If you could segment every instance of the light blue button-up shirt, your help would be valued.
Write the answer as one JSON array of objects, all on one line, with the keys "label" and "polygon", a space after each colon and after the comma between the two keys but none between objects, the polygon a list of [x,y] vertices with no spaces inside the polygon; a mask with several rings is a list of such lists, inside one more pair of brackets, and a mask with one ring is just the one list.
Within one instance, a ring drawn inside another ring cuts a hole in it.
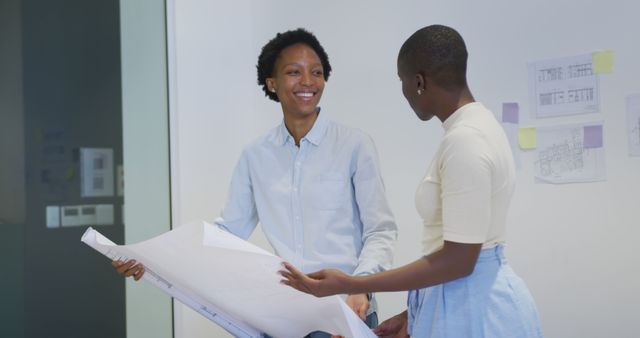
[{"label": "light blue button-up shirt", "polygon": [[326,268],[335,268],[349,274],[358,275],[371,274],[390,268],[392,261],[392,247],[397,235],[397,227],[387,201],[375,147],[372,140],[363,132],[343,126],[329,120],[324,112],[319,115],[312,128],[297,147],[284,122],[245,148],[235,169],[226,205],[216,223],[239,237],[247,239],[260,221],[267,238],[277,254],[306,273]]}]

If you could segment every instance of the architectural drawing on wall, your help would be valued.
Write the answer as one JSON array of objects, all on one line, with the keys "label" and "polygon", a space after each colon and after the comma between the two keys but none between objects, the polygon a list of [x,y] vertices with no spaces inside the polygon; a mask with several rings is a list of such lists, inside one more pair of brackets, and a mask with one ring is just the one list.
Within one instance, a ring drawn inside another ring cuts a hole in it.
[{"label": "architectural drawing on wall", "polygon": [[81,189],[81,197],[105,197],[114,195],[114,174],[113,149],[107,148],[80,148],[80,155]]},{"label": "architectural drawing on wall", "polygon": [[640,94],[634,94],[636,95],[631,95],[626,98],[627,122],[628,143],[629,147],[629,154],[632,156],[640,156]]},{"label": "architectural drawing on wall", "polygon": [[599,96],[598,75],[592,70],[592,53],[581,55],[533,62],[529,63],[529,93],[533,117],[541,118],[577,114],[593,113],[599,111]]},{"label": "architectural drawing on wall", "polygon": [[597,123],[577,124],[560,126],[542,127],[537,128],[537,152],[534,164],[536,183],[569,183],[601,181],[605,180],[605,153],[603,143],[603,126],[601,121]]}]

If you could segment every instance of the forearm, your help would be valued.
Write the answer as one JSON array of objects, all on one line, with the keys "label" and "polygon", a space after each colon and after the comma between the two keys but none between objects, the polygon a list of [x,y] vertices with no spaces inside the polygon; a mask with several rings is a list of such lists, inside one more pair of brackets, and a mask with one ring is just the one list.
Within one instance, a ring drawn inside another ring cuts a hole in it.
[{"label": "forearm", "polygon": [[422,288],[444,283],[466,276],[472,272],[482,244],[463,244],[446,242],[444,247],[440,250],[404,266],[391,270],[368,276],[351,276],[348,283],[349,293],[403,291]]}]

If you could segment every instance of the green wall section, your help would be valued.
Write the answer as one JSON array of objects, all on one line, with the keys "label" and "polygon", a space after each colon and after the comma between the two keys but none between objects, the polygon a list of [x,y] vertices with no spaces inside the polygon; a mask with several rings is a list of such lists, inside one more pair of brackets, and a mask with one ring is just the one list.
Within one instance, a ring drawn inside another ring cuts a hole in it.
[{"label": "green wall section", "polygon": [[[170,230],[171,220],[169,154],[168,85],[167,74],[167,49],[165,0],[137,0],[135,1],[121,1],[121,27],[123,138],[126,189],[125,241],[129,244],[145,240]],[[129,279],[126,285],[127,336],[138,338],[173,338],[173,315],[171,298],[146,282],[136,283]]]}]

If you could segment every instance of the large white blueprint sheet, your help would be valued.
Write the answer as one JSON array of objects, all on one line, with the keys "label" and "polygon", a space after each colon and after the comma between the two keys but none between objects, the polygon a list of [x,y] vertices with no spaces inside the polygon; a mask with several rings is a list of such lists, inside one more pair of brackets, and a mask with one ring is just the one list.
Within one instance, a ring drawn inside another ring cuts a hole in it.
[{"label": "large white blueprint sheet", "polygon": [[145,265],[146,270],[144,278],[183,303],[224,328],[237,337],[260,337],[263,332],[279,338],[300,338],[313,331],[319,330],[348,337],[376,337],[372,332],[343,301],[339,296],[319,298],[303,293],[279,283],[281,277],[277,272],[281,267],[282,259],[205,222],[200,222],[182,226],[151,239],[136,244],[118,246],[90,227],[82,237],[82,241],[111,259],[133,259]]}]

